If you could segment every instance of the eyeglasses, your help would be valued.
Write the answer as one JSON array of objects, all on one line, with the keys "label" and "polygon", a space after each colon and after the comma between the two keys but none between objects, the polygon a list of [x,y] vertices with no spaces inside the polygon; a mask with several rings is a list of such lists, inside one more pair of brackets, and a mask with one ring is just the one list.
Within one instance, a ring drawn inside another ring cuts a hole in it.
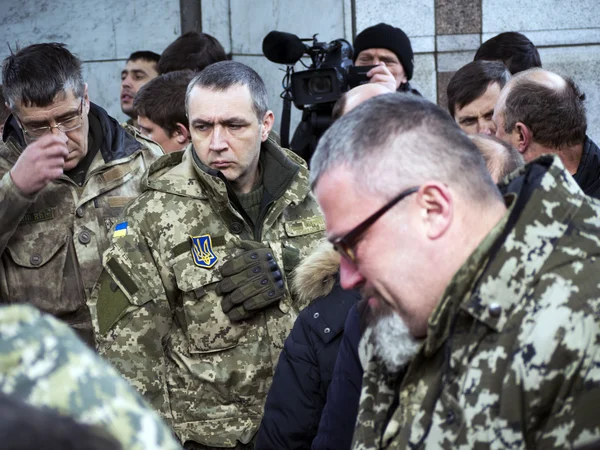
[{"label": "eyeglasses", "polygon": [[367,230],[370,227],[390,209],[406,197],[418,191],[420,187],[416,186],[403,191],[391,200],[381,208],[358,225],[345,235],[336,239],[332,242],[334,249],[339,253],[354,263],[356,260],[356,256],[354,248],[362,236]]},{"label": "eyeglasses", "polygon": [[20,120],[18,121],[24,133],[29,141],[34,141],[51,132],[55,127],[62,132],[66,133],[82,127],[83,111],[83,99],[82,97],[77,114],[63,120],[55,125],[51,125],[33,128],[28,128],[23,125]]}]

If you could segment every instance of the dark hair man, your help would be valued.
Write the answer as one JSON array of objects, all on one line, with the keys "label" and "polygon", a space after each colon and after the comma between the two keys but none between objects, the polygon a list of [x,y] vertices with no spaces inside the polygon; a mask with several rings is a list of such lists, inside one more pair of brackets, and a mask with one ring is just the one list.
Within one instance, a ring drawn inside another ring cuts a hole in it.
[{"label": "dark hair man", "polygon": [[502,62],[474,61],[464,66],[456,72],[450,81],[447,88],[448,109],[451,115],[462,130],[469,135],[478,133],[494,135],[496,131],[496,127],[492,119],[494,108],[501,90],[510,78],[510,74]]},{"label": "dark hair man", "polygon": [[209,65],[220,61],[224,61],[228,59],[224,49],[218,40],[212,36],[205,33],[200,33],[195,31],[191,31],[184,34],[171,43],[163,52],[158,63],[158,69],[160,74],[164,74],[169,72],[183,70],[191,70],[195,72],[199,72]]},{"label": "dark hair man", "polygon": [[[185,151],[172,153],[159,160],[149,172],[148,189],[126,209],[122,237],[115,237],[111,249],[104,254],[106,270],[91,300],[98,312],[100,352],[170,420],[179,439],[189,448],[249,448],[261,420],[266,396],[279,353],[302,305],[289,291],[286,278],[323,236],[324,223],[308,185],[308,173],[304,161],[268,138],[275,118],[268,108],[265,84],[255,71],[239,62],[225,61],[208,66],[189,84],[186,100],[192,143]],[[109,289],[115,282],[119,289]]]},{"label": "dark hair man", "polygon": [[128,59],[125,67],[121,73],[121,87],[120,98],[122,111],[131,118],[130,125],[135,125],[135,121],[136,117],[133,106],[134,98],[141,87],[149,81],[158,75],[158,63],[160,56],[156,53],[149,51],[138,51],[131,54]]},{"label": "dark hair man", "polygon": [[545,153],[552,153],[559,156],[564,166],[587,195],[600,198],[600,148],[586,135],[587,125],[586,112],[584,103],[585,97],[573,80],[541,69],[533,69],[516,75],[502,90],[494,112],[494,121],[497,126],[496,136],[510,144],[522,154],[525,161],[529,162]]},{"label": "dark hair man", "polygon": [[[117,440],[123,450],[134,450],[156,448],[173,450],[180,449],[170,430],[163,422],[158,415],[118,373],[92,350],[82,343],[68,326],[28,305],[0,306],[0,412],[3,408],[1,395],[8,395],[33,407],[55,412],[71,418],[78,424],[86,424],[102,430],[110,441]],[[63,442],[64,447],[51,447],[52,439],[68,433],[55,427],[44,430],[44,426],[33,413],[28,423],[30,433],[13,427],[12,433],[25,442],[29,439],[38,439],[45,434],[49,442],[32,448],[68,448],[95,449],[90,441],[80,442],[81,447],[68,447],[67,441]],[[11,430],[6,428],[11,421],[14,427],[20,426],[2,411],[0,425],[2,448],[14,449],[5,439]],[[73,429],[70,438],[79,432]],[[45,427],[52,426],[49,420]],[[65,422],[62,426],[73,425]]]},{"label": "dark hair man", "polygon": [[380,23],[364,30],[356,36],[353,46],[354,52],[354,65],[359,66],[368,66],[375,65],[379,66],[370,70],[367,75],[372,83],[379,83],[388,86],[391,90],[395,90],[418,93],[410,87],[409,82],[412,78],[414,66],[414,57],[410,40],[406,34],[400,29],[384,23]]},{"label": "dark hair man", "polygon": [[[600,356],[595,348],[600,337],[600,318],[595,312],[600,288],[595,279],[600,267],[598,242],[600,205],[583,193],[565,172],[557,157],[547,156],[530,165],[501,188],[508,194],[503,198],[487,170],[480,152],[442,109],[416,96],[389,94],[370,99],[334,123],[321,140],[312,161],[311,181],[326,221],[328,238],[341,255],[340,280],[345,289],[360,287],[371,305],[385,304],[408,326],[409,336],[372,341],[367,333],[362,337],[359,354],[365,370],[353,448],[431,448],[451,442],[454,447],[485,448],[502,436],[502,445],[565,449],[600,436],[595,417],[600,411]],[[422,341],[404,372],[394,352],[412,338]]]},{"label": "dark hair man", "polygon": [[138,93],[134,101],[134,110],[138,117],[138,128],[141,133],[158,143],[166,153],[182,150],[190,143],[190,135],[185,106],[185,101],[187,86],[194,76],[194,72],[186,70],[172,72],[156,77],[144,86]]},{"label": "dark hair man", "polygon": [[540,56],[536,47],[527,37],[520,33],[516,32],[504,32],[488,40],[481,45],[475,54],[474,61],[480,60],[499,61],[503,62],[513,75],[519,72],[527,70],[535,67],[542,67]]},{"label": "dark hair man", "polygon": [[508,175],[524,165],[524,160],[520,153],[510,145],[494,136],[482,134],[473,134],[468,136],[481,152],[494,182],[499,183]]},{"label": "dark hair man", "polygon": [[3,91],[13,114],[6,123],[4,134],[5,141],[0,147],[0,296],[2,302],[29,302],[72,325],[88,343],[93,344],[91,320],[86,301],[101,272],[101,255],[108,245],[109,230],[124,206],[140,192],[139,182],[145,170],[160,150],[153,152],[144,144],[151,145],[151,140],[139,142],[128,134],[102,109],[91,102],[82,76],[80,61],[60,43],[45,43],[28,46],[5,58],[2,69]]}]

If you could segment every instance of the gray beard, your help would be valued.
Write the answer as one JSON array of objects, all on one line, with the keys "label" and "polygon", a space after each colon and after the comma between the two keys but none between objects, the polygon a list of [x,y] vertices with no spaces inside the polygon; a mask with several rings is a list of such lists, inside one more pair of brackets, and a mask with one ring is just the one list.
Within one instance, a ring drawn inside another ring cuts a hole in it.
[{"label": "gray beard", "polygon": [[379,318],[375,324],[371,325],[367,331],[371,331],[371,334],[368,338],[372,345],[374,355],[378,356],[390,373],[398,373],[407,365],[419,349],[422,342],[414,338],[410,333],[408,328],[402,319],[396,313],[390,313]]}]

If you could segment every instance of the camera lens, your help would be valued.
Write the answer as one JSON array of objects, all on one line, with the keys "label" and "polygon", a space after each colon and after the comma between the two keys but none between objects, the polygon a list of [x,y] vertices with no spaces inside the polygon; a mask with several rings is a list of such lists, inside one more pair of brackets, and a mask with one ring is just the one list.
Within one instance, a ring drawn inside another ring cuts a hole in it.
[{"label": "camera lens", "polygon": [[322,76],[318,76],[310,79],[308,83],[308,89],[311,95],[320,95],[330,93],[332,89],[331,78]]}]

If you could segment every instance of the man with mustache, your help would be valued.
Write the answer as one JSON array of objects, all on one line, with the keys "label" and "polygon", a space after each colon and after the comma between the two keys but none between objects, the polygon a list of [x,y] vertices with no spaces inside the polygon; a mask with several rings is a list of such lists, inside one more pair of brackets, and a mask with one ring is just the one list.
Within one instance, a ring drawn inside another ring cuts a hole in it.
[{"label": "man with mustache", "polygon": [[[600,320],[596,312],[600,288],[594,277],[599,268],[599,205],[583,193],[555,156],[545,156],[517,171],[498,189],[486,168],[481,153],[442,109],[416,96],[393,94],[373,98],[337,121],[324,135],[312,161],[311,183],[325,217],[328,238],[341,255],[340,280],[345,289],[361,287],[374,308],[386,303],[405,323],[412,339],[423,340],[404,372],[398,369],[402,358],[385,356],[385,345],[366,335],[361,339],[360,356],[365,370],[353,449],[456,448],[568,448],[600,437],[595,417],[600,399],[600,356],[596,349],[600,333]],[[397,348],[404,342],[390,343]]]},{"label": "man with mustache", "polygon": [[281,348],[303,304],[288,290],[287,277],[323,236],[324,223],[308,184],[308,172],[304,161],[268,138],[275,118],[268,108],[265,84],[255,71],[239,62],[225,61],[208,66],[190,82],[185,100],[192,143],[182,152],[169,153],[150,168],[145,191],[124,213],[123,222],[116,226],[112,246],[104,255],[105,271],[92,299],[92,309],[97,317],[100,352],[165,416],[186,449],[253,448],[253,440],[262,417],[264,404]]}]

